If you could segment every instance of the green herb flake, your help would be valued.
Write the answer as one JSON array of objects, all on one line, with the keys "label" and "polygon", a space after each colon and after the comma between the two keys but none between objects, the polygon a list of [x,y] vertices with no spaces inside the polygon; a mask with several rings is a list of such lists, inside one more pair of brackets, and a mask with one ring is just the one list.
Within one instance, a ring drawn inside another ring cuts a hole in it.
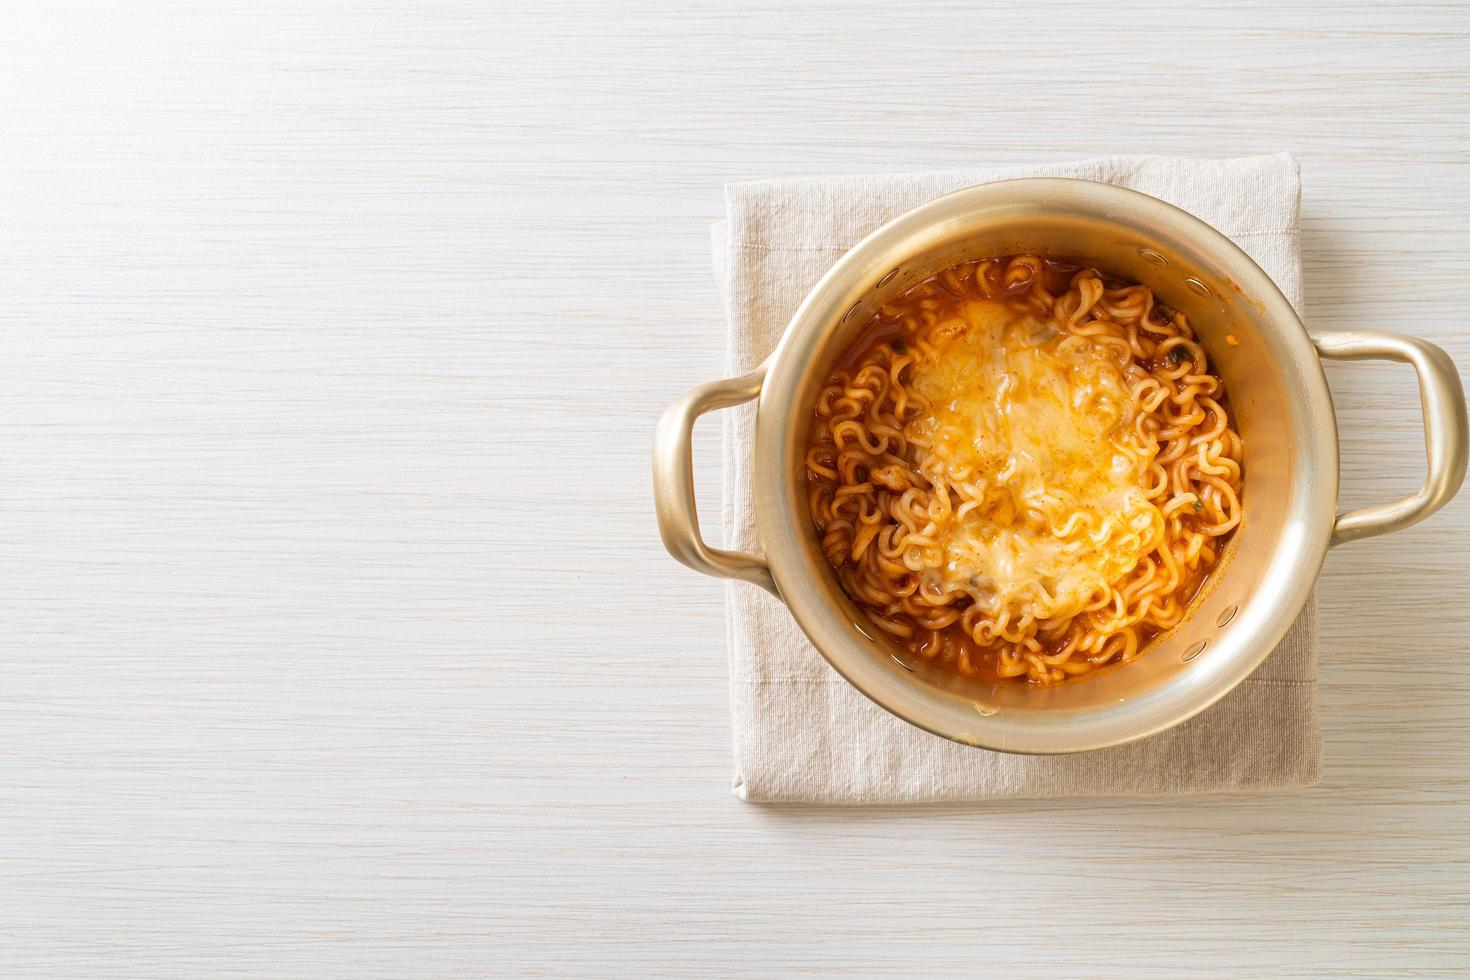
[{"label": "green herb flake", "polygon": [[1193,501],[1193,507],[1196,512],[1204,510],[1204,504],[1196,494]]},{"label": "green herb flake", "polygon": [[1171,348],[1168,352],[1169,359],[1176,365],[1188,360],[1192,361],[1192,356],[1186,347],[1181,345]]}]

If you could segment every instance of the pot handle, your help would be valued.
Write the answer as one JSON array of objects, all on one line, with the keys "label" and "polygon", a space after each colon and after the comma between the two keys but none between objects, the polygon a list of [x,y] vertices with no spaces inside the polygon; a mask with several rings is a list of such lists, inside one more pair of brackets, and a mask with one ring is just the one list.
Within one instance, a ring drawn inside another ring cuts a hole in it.
[{"label": "pot handle", "polygon": [[1424,485],[1417,493],[1392,502],[1341,513],[1336,518],[1331,539],[1332,545],[1407,528],[1434,513],[1453,497],[1465,477],[1467,465],[1467,409],[1461,382],[1453,362],[1441,348],[1415,337],[1382,332],[1313,333],[1312,340],[1321,357],[1346,360],[1381,359],[1410,363],[1415,369],[1420,387],[1428,470]]},{"label": "pot handle", "polygon": [[660,534],[665,547],[674,558],[698,572],[716,577],[733,578],[756,584],[780,598],[764,556],[711,547],[701,538],[694,495],[691,440],[694,423],[701,414],[750,401],[759,395],[766,371],[765,364],[743,377],[713,381],[692,390],[665,411],[657,427],[653,458],[654,495]]}]

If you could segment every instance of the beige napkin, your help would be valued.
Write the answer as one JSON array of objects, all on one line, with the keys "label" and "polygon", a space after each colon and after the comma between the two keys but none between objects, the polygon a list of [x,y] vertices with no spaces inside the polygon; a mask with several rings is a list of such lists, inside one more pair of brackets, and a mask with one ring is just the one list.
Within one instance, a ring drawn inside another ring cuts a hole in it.
[{"label": "beige napkin", "polygon": [[[1271,657],[1230,696],[1184,725],[1129,746],[1069,756],[1019,756],[974,749],[941,739],[898,720],[856,692],[812,648],[779,601],[756,587],[732,582],[726,589],[736,795],[749,801],[874,804],[1032,797],[1154,795],[1230,790],[1265,790],[1312,785],[1320,776],[1321,742],[1315,703],[1316,629],[1314,599]],[[1298,234],[1299,171],[1294,159],[1284,154],[1223,160],[1128,156],[1032,167],[736,183],[726,187],[727,221],[714,228],[715,266],[725,292],[729,325],[728,373],[733,376],[753,370],[773,349],[800,299],[840,256],[880,224],[939,195],[970,185],[1028,175],[1090,178],[1140,190],[1182,207],[1220,229],[1249,253],[1299,308],[1301,276]],[[752,408],[725,412],[724,521],[729,547],[758,551],[750,492]]]}]

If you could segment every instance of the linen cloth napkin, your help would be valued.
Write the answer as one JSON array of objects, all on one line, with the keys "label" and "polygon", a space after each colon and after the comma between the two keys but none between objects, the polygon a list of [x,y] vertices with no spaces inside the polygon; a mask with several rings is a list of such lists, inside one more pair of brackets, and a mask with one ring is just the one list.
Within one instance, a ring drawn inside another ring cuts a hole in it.
[{"label": "linen cloth napkin", "polygon": [[[753,585],[728,583],[726,604],[736,795],[750,801],[843,804],[884,804],[1036,797],[1162,795],[1227,790],[1267,790],[1312,785],[1321,777],[1321,742],[1315,695],[1317,633],[1314,596],[1278,648],[1249,679],[1215,706],[1181,726],[1123,747],[1065,756],[1019,756],[958,745],[909,725],[876,706],[846,683],[811,646],[780,602]],[[753,371],[773,349],[802,297],[843,253],[884,222],[942,194],[975,184],[1026,176],[1064,176],[1105,181],[1148,193],[1191,212],[1228,235],[1258,262],[1295,306],[1300,307],[1299,168],[1292,156],[1283,154],[1216,160],[1124,155],[1063,164],[929,173],[760,181],[726,185],[727,220],[712,229],[716,272],[725,293],[728,319],[728,371],[731,377]],[[759,551],[750,492],[754,409],[748,405],[725,412],[723,518],[729,547]]]}]

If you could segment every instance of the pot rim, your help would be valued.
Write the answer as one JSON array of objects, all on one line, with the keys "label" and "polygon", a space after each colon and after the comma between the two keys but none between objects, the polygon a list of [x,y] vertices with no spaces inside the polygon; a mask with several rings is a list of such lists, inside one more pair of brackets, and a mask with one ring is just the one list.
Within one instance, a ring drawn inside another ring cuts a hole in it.
[{"label": "pot rim", "polygon": [[[1268,275],[1232,240],[1196,216],[1149,195],[1110,184],[1070,178],[1023,178],[972,186],[930,201],[881,226],[848,251],[815,285],[795,312],[769,362],[757,405],[753,474],[756,526],[776,587],[799,626],[828,663],[867,698],[910,724],[963,744],[1025,754],[1072,753],[1126,744],[1178,725],[1210,707],[1244,681],[1274,650],[1309,600],[1331,539],[1337,494],[1339,449],[1331,396],[1321,361],[1298,314]],[[921,695],[918,677],[901,684],[874,657],[857,625],[815,588],[800,557],[811,529],[805,500],[792,502],[787,469],[792,437],[789,417],[810,407],[795,403],[820,337],[877,280],[921,250],[918,243],[932,239],[936,228],[952,229],[1017,206],[1019,201],[1052,214],[1073,210],[1145,226],[1189,243],[1222,281],[1231,281],[1263,311],[1260,320],[1275,330],[1274,350],[1292,381],[1290,418],[1295,443],[1290,483],[1294,492],[1288,520],[1261,579],[1276,589],[1253,616],[1230,624],[1217,644],[1231,653],[1210,658],[1206,682],[1167,684],[1128,703],[1047,720],[977,715],[958,720]]]}]

